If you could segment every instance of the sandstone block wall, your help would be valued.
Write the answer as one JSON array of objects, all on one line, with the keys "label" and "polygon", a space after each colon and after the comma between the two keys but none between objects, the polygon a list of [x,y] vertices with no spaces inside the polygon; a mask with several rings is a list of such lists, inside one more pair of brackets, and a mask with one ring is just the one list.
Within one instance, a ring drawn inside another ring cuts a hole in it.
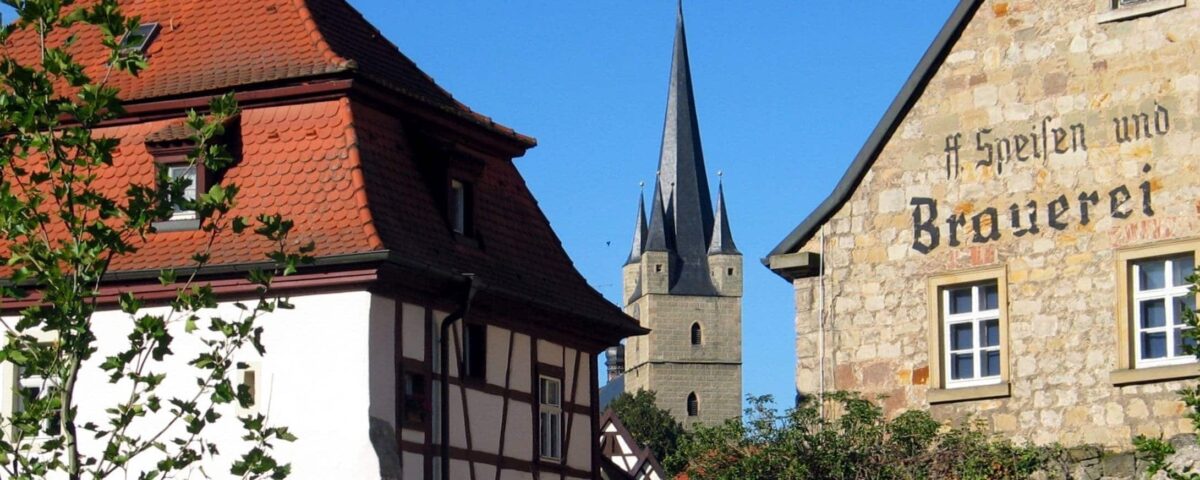
[{"label": "sandstone block wall", "polygon": [[[638,311],[643,325],[653,331],[648,335],[632,339],[626,347],[626,391],[633,392],[639,389],[656,390],[660,407],[671,411],[686,427],[698,422],[713,425],[741,414],[741,297],[712,297],[650,294],[642,297],[627,310]],[[689,417],[686,410],[686,397],[694,391],[699,399],[699,416]],[[695,323],[701,325],[702,341],[700,346],[691,345],[691,326]]]},{"label": "sandstone block wall", "polygon": [[[1119,249],[1200,236],[1200,82],[1196,52],[1200,50],[1200,3],[1120,22],[1101,23],[1112,2],[1100,0],[986,0],[852,196],[825,225],[825,279],[796,279],[797,387],[802,394],[818,391],[822,357],[826,389],[849,389],[888,395],[888,410],[930,409],[941,419],[985,418],[996,431],[1034,442],[1097,443],[1115,449],[1127,449],[1134,434],[1174,436],[1191,430],[1175,391],[1186,382],[1182,380],[1116,386],[1111,377],[1118,363],[1116,253]],[[1006,355],[1011,393],[1001,398],[929,405],[928,392],[942,380],[930,377],[927,280],[935,276],[989,265],[1007,268],[1009,337]],[[825,312],[825,353],[819,352],[821,311]],[[819,234],[800,250],[820,252]]]}]

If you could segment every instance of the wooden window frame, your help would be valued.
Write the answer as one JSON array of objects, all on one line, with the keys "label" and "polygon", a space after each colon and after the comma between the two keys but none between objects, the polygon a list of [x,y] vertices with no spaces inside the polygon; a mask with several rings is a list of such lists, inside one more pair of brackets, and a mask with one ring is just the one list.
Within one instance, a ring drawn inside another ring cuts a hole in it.
[{"label": "wooden window frame", "polygon": [[[419,365],[411,365],[401,362],[397,367],[397,422],[402,429],[425,430],[425,426],[429,416],[430,389],[432,385],[423,366]],[[419,394],[409,391],[410,379],[418,379],[423,393]],[[410,414],[414,412],[418,413],[410,419]]]},{"label": "wooden window frame", "polygon": [[[930,277],[927,283],[927,302],[930,387],[927,393],[928,403],[933,404],[1006,397],[1010,395],[1011,358],[1009,344],[1009,303],[1006,265],[998,265],[948,273]],[[995,281],[997,287],[999,316],[998,321],[1000,333],[999,349],[1000,357],[1000,378],[986,382],[970,383],[954,386],[948,381],[949,369],[947,358],[948,342],[943,319],[943,292],[950,288]]]},{"label": "wooden window frame", "polygon": [[[538,415],[536,419],[535,432],[537,443],[537,455],[541,461],[561,464],[565,462],[563,454],[565,427],[564,421],[566,417],[564,395],[565,380],[561,369],[554,369],[539,365],[535,391],[538,410]],[[558,456],[544,454],[547,444],[543,435],[544,415],[557,415],[557,444],[551,453]],[[556,381],[558,388],[558,401],[556,405],[545,403],[542,380]]]},{"label": "wooden window frame", "polygon": [[235,403],[239,415],[244,415],[257,413],[261,411],[260,405],[261,405],[264,392],[264,373],[260,362],[255,361],[253,362],[246,362],[246,368],[235,370],[238,374],[238,385],[247,384],[248,373],[253,383],[248,386],[253,403],[247,407],[242,407],[235,399]]},{"label": "wooden window frame", "polygon": [[1117,386],[1193,378],[1200,375],[1200,363],[1193,361],[1138,368],[1135,345],[1134,304],[1133,297],[1134,293],[1133,264],[1138,261],[1182,255],[1192,251],[1194,264],[1200,266],[1200,238],[1187,238],[1117,249],[1114,268],[1116,279],[1116,304],[1115,321],[1117,352],[1117,369],[1110,373],[1110,381]]},{"label": "wooden window frame", "polygon": [[[154,227],[159,231],[195,230],[199,228],[201,222],[196,211],[184,211],[183,212],[173,213],[171,217],[163,221],[155,222]],[[189,146],[153,151],[156,167],[168,168],[189,165],[187,155],[194,147]],[[207,192],[212,175],[203,164],[198,163],[194,165],[196,174],[195,189],[197,198]]]},{"label": "wooden window frame", "polygon": [[465,383],[481,384],[486,382],[487,372],[488,327],[485,323],[464,321],[462,331],[462,356],[460,364],[459,378]]}]

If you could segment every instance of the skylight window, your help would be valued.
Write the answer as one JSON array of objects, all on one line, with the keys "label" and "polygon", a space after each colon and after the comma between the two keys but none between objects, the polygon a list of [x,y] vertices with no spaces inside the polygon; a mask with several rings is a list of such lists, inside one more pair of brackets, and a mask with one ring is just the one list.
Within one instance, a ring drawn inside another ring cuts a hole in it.
[{"label": "skylight window", "polygon": [[122,42],[121,47],[122,51],[131,52],[144,53],[159,29],[159,23],[145,23],[126,34]]}]

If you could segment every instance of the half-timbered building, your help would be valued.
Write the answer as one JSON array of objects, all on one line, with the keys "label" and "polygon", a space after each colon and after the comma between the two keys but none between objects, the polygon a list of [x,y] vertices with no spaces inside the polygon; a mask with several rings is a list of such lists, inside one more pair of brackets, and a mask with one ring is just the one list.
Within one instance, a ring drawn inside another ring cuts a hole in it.
[{"label": "half-timbered building", "polygon": [[[120,140],[119,154],[100,175],[99,183],[117,197],[130,182],[152,184],[156,165],[178,162],[190,136],[182,124],[186,109],[204,108],[211,96],[235,91],[241,110],[223,140],[237,145],[235,163],[222,171],[194,173],[194,191],[203,192],[217,180],[241,186],[235,216],[279,213],[295,222],[294,241],[316,243],[316,263],[274,283],[277,294],[289,296],[296,309],[273,313],[266,322],[266,356],[250,356],[255,404],[275,424],[289,426],[300,440],[280,447],[278,458],[292,464],[295,479],[598,479],[597,353],[624,337],[646,331],[591,288],[574,268],[513,162],[536,142],[467,108],[435,83],[344,0],[149,0],[121,2],[127,14],[139,16],[149,34],[144,49],[151,66],[137,78],[116,74],[110,82],[121,89],[128,115],[103,126],[97,133]],[[177,285],[159,285],[156,271],[173,267],[185,272],[206,237],[194,217],[182,213],[160,223],[136,254],[117,259],[103,291],[109,308],[96,315],[101,358],[124,338],[129,324],[112,303],[117,291],[133,291],[158,302],[174,296]],[[264,265],[268,244],[222,232],[215,239],[209,264],[197,274],[221,296],[218,312],[235,312],[234,302],[255,295],[243,273]],[[80,418],[98,415],[115,393],[103,376],[81,378]],[[94,72],[105,67],[97,33],[77,25],[73,53]],[[35,37],[24,33],[8,38],[7,50],[18,57],[35,54]],[[217,443],[237,446],[237,432],[219,430]],[[10,388],[17,383],[10,367],[1,373]],[[193,348],[177,342],[180,357]]]}]

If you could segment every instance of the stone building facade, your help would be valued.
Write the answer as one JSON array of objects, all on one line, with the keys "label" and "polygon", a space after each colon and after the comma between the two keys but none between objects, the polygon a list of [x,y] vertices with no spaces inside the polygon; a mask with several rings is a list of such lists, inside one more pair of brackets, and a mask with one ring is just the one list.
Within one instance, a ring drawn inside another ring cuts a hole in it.
[{"label": "stone building facade", "polygon": [[623,268],[623,292],[626,313],[652,331],[646,336],[630,338],[625,347],[624,390],[632,393],[640,389],[656,391],[659,407],[669,411],[687,427],[699,423],[714,425],[741,414],[741,330],[742,256],[733,242],[722,189],[718,190],[716,212],[713,208],[701,146],[681,11],[678,17],[661,154],[648,223],[644,203],[640,200],[631,254]]},{"label": "stone building facade", "polygon": [[1200,166],[1196,163],[1200,129],[1200,82],[1194,55],[1200,44],[1200,6],[1184,0],[1009,0],[963,0],[830,197],[771,252],[766,264],[795,285],[798,393],[805,396],[839,389],[886,395],[886,410],[929,409],[940,419],[983,418],[998,432],[1039,443],[1096,444],[1126,450],[1135,435],[1172,436],[1191,431],[1176,392],[1200,373],[1193,358],[1181,351],[1180,305],[1195,304],[1183,281],[1200,251]]}]

